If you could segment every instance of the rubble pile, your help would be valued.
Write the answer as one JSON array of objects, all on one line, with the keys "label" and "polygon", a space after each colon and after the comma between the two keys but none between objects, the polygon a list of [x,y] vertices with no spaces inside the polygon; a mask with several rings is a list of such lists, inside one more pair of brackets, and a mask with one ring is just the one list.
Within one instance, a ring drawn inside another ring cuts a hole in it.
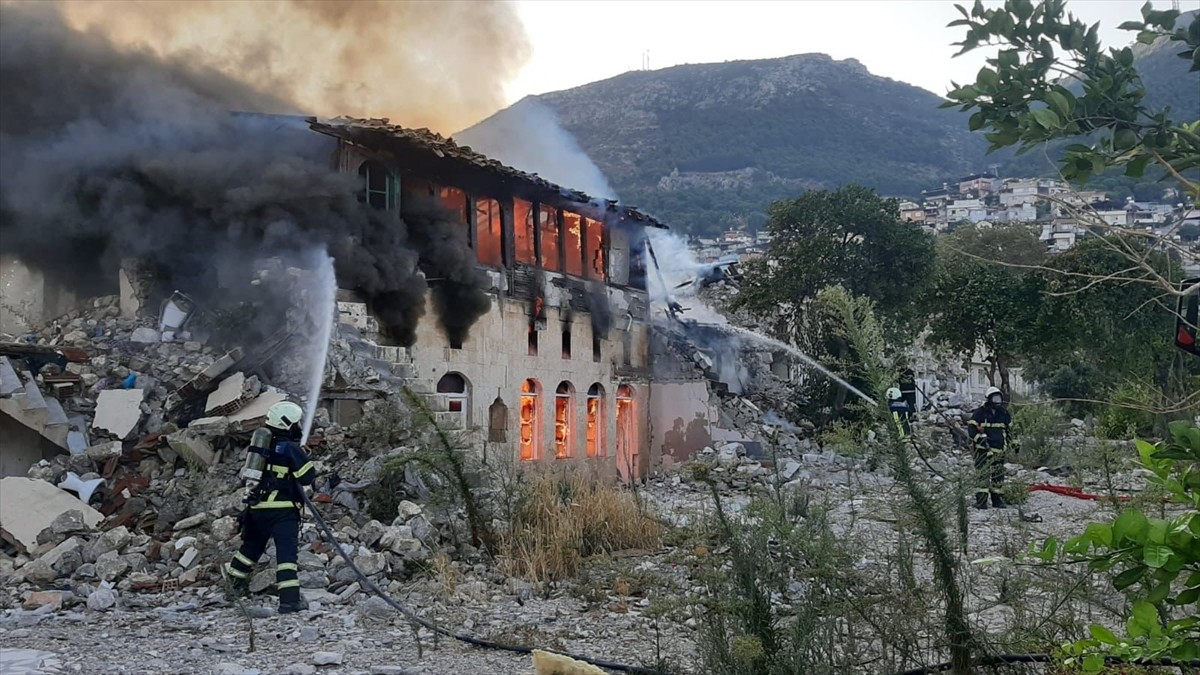
[{"label": "rubble pile", "polygon": [[[0,606],[11,610],[0,621],[35,622],[46,613],[68,608],[104,611],[139,593],[193,587],[203,597],[219,594],[219,568],[232,554],[245,492],[238,477],[246,441],[272,404],[288,396],[268,383],[262,366],[269,353],[215,350],[185,329],[186,315],[167,330],[165,314],[157,325],[150,318],[123,318],[118,297],[102,297],[5,347],[0,362],[7,412],[29,427],[28,403],[35,392],[71,422],[70,435],[21,476],[3,477],[0,518]],[[382,523],[364,514],[360,497],[389,459],[413,451],[403,448],[364,458],[351,446],[354,431],[330,422],[328,410],[318,409],[309,447],[321,479],[315,496],[341,545],[367,575],[380,582],[407,578],[419,563],[442,551],[443,529],[454,527],[446,515],[430,513],[413,501],[401,501],[396,514]],[[299,563],[302,587],[311,602],[334,604],[363,598],[355,573],[309,522],[304,525]],[[403,380],[354,329],[339,332],[332,343],[327,381],[344,384],[353,376],[355,386],[396,388]],[[274,565],[264,565],[250,587],[257,592],[274,586]],[[410,496],[429,493],[415,476]],[[267,344],[267,351],[279,349],[284,339]]]}]

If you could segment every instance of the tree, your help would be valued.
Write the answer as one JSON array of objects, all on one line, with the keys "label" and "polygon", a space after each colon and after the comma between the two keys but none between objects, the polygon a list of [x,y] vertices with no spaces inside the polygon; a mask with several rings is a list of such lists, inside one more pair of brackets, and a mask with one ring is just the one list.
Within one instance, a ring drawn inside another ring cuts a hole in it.
[{"label": "tree", "polygon": [[[985,130],[993,150],[1016,145],[1023,152],[1056,140],[1076,140],[1066,148],[1060,171],[1065,179],[1082,182],[1111,168],[1122,168],[1127,176],[1139,178],[1151,163],[1172,179],[1199,205],[1200,183],[1193,177],[1200,166],[1200,120],[1174,121],[1169,107],[1151,110],[1130,48],[1102,50],[1096,25],[1090,27],[1065,13],[1064,0],[1007,0],[1001,9],[988,9],[978,0],[970,12],[958,5],[963,18],[950,25],[967,27],[960,55],[987,44],[1001,47],[971,84],[953,87],[947,105],[974,112],[967,123],[972,130]],[[1200,657],[1196,604],[1200,591],[1200,499],[1195,468],[1200,456],[1200,429],[1178,425],[1171,428],[1172,442],[1160,448],[1139,442],[1143,465],[1154,474],[1150,479],[1188,509],[1172,520],[1147,518],[1139,509],[1129,509],[1110,524],[1094,523],[1064,547],[1068,554],[1097,572],[1124,568],[1111,580],[1118,591],[1141,583],[1145,595],[1134,604],[1123,639],[1101,625],[1089,627],[1092,637],[1065,648],[1090,673],[1104,670],[1107,657],[1134,658],[1165,656],[1189,660]],[[1101,359],[1115,357],[1127,364],[1171,362],[1166,379],[1156,378],[1166,391],[1174,374],[1181,380],[1180,353],[1120,332],[1155,323],[1138,313],[1163,301],[1162,297],[1198,291],[1177,288],[1179,267],[1162,263],[1170,255],[1195,257],[1166,234],[1150,234],[1108,226],[1091,212],[1070,210],[1096,238],[1046,265],[1000,264],[1035,271],[1045,279],[1045,310],[1060,325],[1076,326],[1073,340],[1059,348]],[[1178,55],[1191,61],[1193,71],[1200,71],[1200,21],[1175,30],[1179,11],[1155,11],[1149,2],[1142,9],[1142,21],[1125,22],[1120,28],[1138,31],[1138,41],[1149,44],[1163,39],[1184,48]],[[1036,556],[1049,562],[1060,551],[1057,541],[1048,539]],[[1194,406],[1197,391],[1179,388],[1178,409]],[[1185,618],[1171,620],[1178,607]]]},{"label": "tree", "polygon": [[917,225],[900,221],[897,200],[881,198],[871,190],[857,185],[849,185],[831,191],[811,190],[793,199],[772,203],[765,228],[773,236],[766,258],[748,266],[745,282],[734,306],[744,308],[759,316],[777,316],[781,307],[798,308],[825,287],[840,284],[852,292],[872,299],[891,316],[903,315],[926,281],[933,259],[933,239]]},{"label": "tree", "polygon": [[989,380],[1009,395],[1010,388],[1009,372],[1019,355],[1027,352],[1026,346],[1038,336],[1030,330],[1037,320],[1042,278],[1019,267],[1000,267],[985,261],[998,260],[1032,266],[1040,264],[1045,257],[1045,248],[1028,227],[1016,226],[989,228],[968,227],[959,229],[939,240],[932,279],[920,302],[930,325],[930,343],[967,358],[981,348],[990,364]]}]

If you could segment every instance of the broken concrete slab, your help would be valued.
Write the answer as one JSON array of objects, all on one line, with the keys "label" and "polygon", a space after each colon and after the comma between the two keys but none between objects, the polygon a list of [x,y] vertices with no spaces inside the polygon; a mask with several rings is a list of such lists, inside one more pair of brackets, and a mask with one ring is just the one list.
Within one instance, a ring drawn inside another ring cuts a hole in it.
[{"label": "broken concrete slab", "polygon": [[187,429],[198,434],[209,436],[218,436],[223,435],[228,431],[229,425],[229,419],[223,416],[215,416],[196,419],[189,423]]},{"label": "broken concrete slab", "polygon": [[196,463],[208,467],[214,463],[216,454],[210,442],[202,436],[193,432],[189,428],[166,436],[169,446],[187,461],[191,463]]},{"label": "broken concrete slab", "polygon": [[103,463],[114,457],[122,455],[122,445],[120,441],[112,441],[103,443],[88,447],[85,452],[88,458],[97,463]]},{"label": "broken concrete slab", "polygon": [[211,416],[227,415],[241,409],[251,397],[251,388],[245,374],[241,372],[237,372],[224,379],[212,393],[207,398],[205,409],[205,414]]},{"label": "broken concrete slab", "polygon": [[15,370],[7,356],[0,356],[0,397],[8,397],[22,390],[23,385]]},{"label": "broken concrete slab", "polygon": [[272,405],[287,400],[286,394],[269,387],[238,411],[228,416],[231,431],[247,431],[259,425]]},{"label": "broken concrete slab", "polygon": [[111,389],[102,391],[97,398],[97,405],[92,427],[94,429],[107,431],[118,439],[127,439],[136,428],[142,417],[141,404],[145,395],[145,389]]},{"label": "broken concrete slab", "polygon": [[101,514],[70,494],[46,482],[23,477],[11,476],[0,479],[0,535],[27,553],[37,547],[37,536],[44,529],[52,526],[59,516],[70,510],[79,510],[87,527],[95,527],[104,519]]}]

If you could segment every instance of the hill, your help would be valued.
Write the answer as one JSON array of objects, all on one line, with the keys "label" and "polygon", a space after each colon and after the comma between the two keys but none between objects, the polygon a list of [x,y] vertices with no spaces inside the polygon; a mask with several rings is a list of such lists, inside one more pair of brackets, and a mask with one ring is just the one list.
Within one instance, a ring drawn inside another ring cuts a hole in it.
[{"label": "hill", "polygon": [[[541,116],[547,106],[604,173],[618,196],[690,232],[714,232],[739,223],[757,224],[767,203],[811,187],[855,181],[869,185],[886,194],[912,195],[951,176],[977,169],[986,144],[968,131],[956,111],[938,109],[939,97],[923,89],[871,74],[856,60],[837,61],[823,54],[805,54],[776,59],[681,66],[655,71],[637,71],[572,89],[527,98],[458,135],[459,140],[503,160],[512,156],[511,141],[521,118]],[[555,177],[554,170],[523,157],[526,167],[553,179],[571,182],[569,177]]]},{"label": "hill", "polygon": [[[769,202],[791,196],[807,188],[858,182],[889,196],[919,197],[920,191],[996,164],[1003,175],[1053,174],[1053,167],[1035,152],[1016,159],[1008,152],[987,155],[983,136],[967,131],[966,116],[952,109],[939,109],[942,98],[924,89],[872,74],[855,59],[837,60],[822,54],[804,54],[774,59],[679,66],[656,71],[637,71],[567,90],[528,97],[457,135],[458,140],[476,149],[557,182],[589,190],[598,196],[616,196],[664,219],[676,229],[695,234],[712,234],[731,227],[760,225]],[[1151,100],[1193,111],[1179,117],[1200,118],[1200,88],[1188,86],[1187,62],[1174,56],[1175,50],[1155,44],[1139,53]],[[1133,191],[1133,181],[1113,179],[1111,189]],[[608,179],[611,191],[589,166],[588,155]],[[554,118],[574,139],[555,129]]]}]

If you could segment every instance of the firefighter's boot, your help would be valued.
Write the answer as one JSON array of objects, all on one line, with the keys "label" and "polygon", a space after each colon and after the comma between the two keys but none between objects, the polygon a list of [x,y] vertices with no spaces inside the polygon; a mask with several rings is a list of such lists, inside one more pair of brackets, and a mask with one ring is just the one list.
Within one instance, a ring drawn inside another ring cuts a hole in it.
[{"label": "firefighter's boot", "polygon": [[1003,509],[1007,507],[1007,504],[1001,492],[991,492],[991,504],[993,508]]},{"label": "firefighter's boot", "polygon": [[975,492],[975,499],[974,508],[979,509],[988,509],[988,492]]}]

